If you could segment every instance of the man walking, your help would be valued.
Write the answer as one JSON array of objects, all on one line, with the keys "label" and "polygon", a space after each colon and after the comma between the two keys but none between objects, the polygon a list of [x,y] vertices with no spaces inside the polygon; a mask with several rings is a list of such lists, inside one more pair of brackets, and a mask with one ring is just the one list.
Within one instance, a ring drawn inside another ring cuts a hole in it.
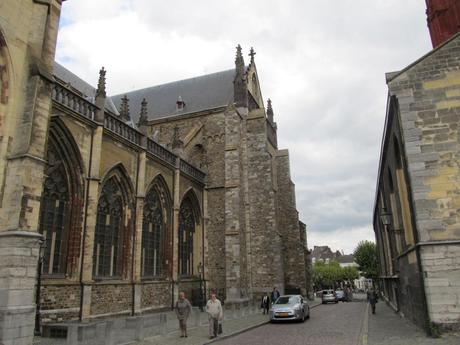
[{"label": "man walking", "polygon": [[368,302],[371,306],[372,310],[372,314],[375,314],[376,306],[377,301],[378,303],[378,296],[374,289],[370,289],[367,293],[367,300]]},{"label": "man walking", "polygon": [[275,303],[278,298],[280,295],[280,294],[276,287],[274,287],[272,292],[271,295],[271,302],[274,303]]},{"label": "man walking", "polygon": [[262,299],[261,304],[261,308],[263,309],[263,313],[264,315],[266,311],[267,315],[269,313],[270,301],[270,300],[267,293],[265,293]]},{"label": "man walking", "polygon": [[206,310],[208,314],[209,320],[209,338],[212,339],[217,337],[218,333],[219,321],[221,321],[223,317],[223,312],[221,303],[216,297],[215,292],[211,292],[211,297],[208,301],[206,306]]}]

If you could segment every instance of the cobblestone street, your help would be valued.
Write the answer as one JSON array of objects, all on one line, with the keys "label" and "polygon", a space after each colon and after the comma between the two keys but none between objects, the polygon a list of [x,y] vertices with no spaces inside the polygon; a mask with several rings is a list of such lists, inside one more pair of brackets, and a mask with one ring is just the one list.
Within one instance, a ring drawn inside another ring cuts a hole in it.
[{"label": "cobblestone street", "polygon": [[311,318],[303,323],[284,323],[268,324],[231,338],[230,338],[215,343],[219,345],[266,345],[271,344],[294,345],[320,345],[327,344],[339,345],[358,344],[366,304],[359,302],[354,302],[350,303],[345,303],[321,305],[311,310]]},{"label": "cobblestone street", "polygon": [[403,345],[460,345],[460,334],[453,335],[436,339],[426,337],[422,331],[412,324],[395,313],[384,303],[379,303],[376,314],[372,315],[365,302],[354,302],[325,305],[321,305],[312,310],[311,318],[303,323],[286,323],[268,324],[230,338],[215,342],[216,345],[267,345],[271,344],[294,345]]}]

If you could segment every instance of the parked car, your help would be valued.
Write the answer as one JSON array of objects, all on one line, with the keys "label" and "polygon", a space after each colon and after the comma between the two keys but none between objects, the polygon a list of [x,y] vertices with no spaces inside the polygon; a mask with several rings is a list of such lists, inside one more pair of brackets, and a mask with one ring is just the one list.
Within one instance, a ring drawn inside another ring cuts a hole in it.
[{"label": "parked car", "polygon": [[306,298],[300,295],[281,295],[272,306],[270,314],[270,322],[285,320],[295,320],[304,321],[310,317],[310,308],[307,302]]},{"label": "parked car", "polygon": [[325,304],[331,302],[338,303],[337,297],[335,291],[331,289],[329,290],[323,290],[322,295],[322,304]]},{"label": "parked car", "polygon": [[335,292],[337,300],[338,301],[346,302],[347,301],[347,297],[344,291],[340,289],[337,289]]}]

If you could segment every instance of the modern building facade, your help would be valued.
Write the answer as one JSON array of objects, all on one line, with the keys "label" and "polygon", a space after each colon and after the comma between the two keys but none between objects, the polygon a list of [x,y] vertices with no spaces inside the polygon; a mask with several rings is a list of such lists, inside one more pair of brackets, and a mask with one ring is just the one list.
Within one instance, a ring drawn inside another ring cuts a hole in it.
[{"label": "modern building facade", "polygon": [[[387,74],[388,96],[385,126],[382,144],[373,222],[379,252],[381,293],[393,308],[428,331],[438,328],[447,330],[460,328],[460,176],[459,170],[460,144],[459,130],[460,120],[460,40],[457,1],[428,1],[428,22],[435,49],[401,71]],[[451,27],[451,23],[443,24],[441,18],[457,18],[455,33],[451,31],[447,41],[439,36],[437,31],[433,32],[433,27]],[[432,19],[440,5],[445,5],[443,16]]]}]

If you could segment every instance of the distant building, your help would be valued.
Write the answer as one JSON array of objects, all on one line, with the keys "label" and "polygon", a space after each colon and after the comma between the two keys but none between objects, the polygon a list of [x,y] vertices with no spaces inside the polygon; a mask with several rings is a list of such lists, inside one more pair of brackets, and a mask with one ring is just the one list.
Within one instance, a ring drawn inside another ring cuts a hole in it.
[{"label": "distant building", "polygon": [[358,268],[359,266],[354,260],[354,256],[351,254],[347,254],[349,255],[342,255],[338,256],[336,260],[342,268],[343,267],[354,267]]},{"label": "distant building", "polygon": [[387,74],[388,96],[386,118],[380,160],[373,221],[381,268],[380,285],[383,296],[395,310],[427,330],[432,329],[434,325],[447,330],[460,329],[460,136],[460,25],[459,1],[427,1],[428,24],[434,47],[432,51],[400,71]]},{"label": "distant building", "polygon": [[311,255],[312,262],[313,264],[317,262],[323,262],[328,263],[332,261],[337,261],[338,257],[342,256],[342,252],[338,251],[333,252],[329,246],[314,246],[314,248]]}]

